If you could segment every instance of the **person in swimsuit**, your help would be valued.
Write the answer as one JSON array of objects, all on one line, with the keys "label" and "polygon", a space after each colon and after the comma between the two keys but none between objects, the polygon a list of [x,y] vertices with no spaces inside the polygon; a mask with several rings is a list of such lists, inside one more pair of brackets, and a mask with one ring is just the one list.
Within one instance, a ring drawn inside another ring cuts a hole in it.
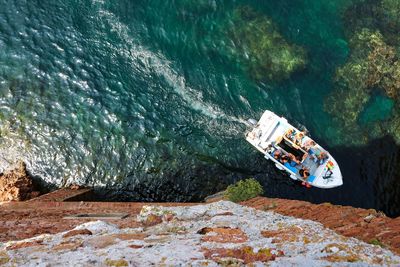
[{"label": "person in swimsuit", "polygon": [[293,140],[294,131],[293,129],[289,129],[285,132],[284,136],[290,140]]},{"label": "person in swimsuit", "polygon": [[317,163],[320,165],[324,164],[326,160],[328,157],[328,156],[326,152],[322,151],[317,157]]},{"label": "person in swimsuit", "polygon": [[296,156],[291,153],[289,153],[288,156],[291,161],[297,164],[299,164],[302,162],[297,158],[296,157]]},{"label": "person in swimsuit", "polygon": [[279,161],[281,157],[282,154],[280,150],[278,149],[276,149],[273,154],[274,159],[278,160]]},{"label": "person in swimsuit", "polygon": [[317,144],[312,140],[310,139],[306,141],[303,145],[303,149],[308,152],[310,152],[310,149],[314,147]]},{"label": "person in swimsuit", "polygon": [[302,145],[302,141],[304,137],[304,132],[299,132],[295,135],[294,140],[294,142],[296,145],[300,146]]},{"label": "person in swimsuit", "polygon": [[283,154],[280,158],[280,161],[283,165],[289,161],[289,157],[287,155]]},{"label": "person in swimsuit", "polygon": [[307,180],[310,175],[310,174],[309,170],[305,167],[303,167],[303,168],[299,170],[299,172],[300,176],[306,180]]}]

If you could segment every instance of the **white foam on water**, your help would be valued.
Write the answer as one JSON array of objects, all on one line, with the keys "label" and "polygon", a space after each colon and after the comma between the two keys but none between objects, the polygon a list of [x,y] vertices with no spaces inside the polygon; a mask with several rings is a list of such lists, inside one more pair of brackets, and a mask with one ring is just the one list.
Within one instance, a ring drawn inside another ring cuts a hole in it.
[{"label": "white foam on water", "polygon": [[[174,91],[178,95],[183,99],[187,106],[199,112],[209,118],[216,120],[224,120],[248,125],[247,124],[246,120],[225,114],[221,109],[214,105],[208,103],[203,100],[202,92],[198,91],[187,85],[185,78],[174,70],[171,62],[163,57],[163,56],[150,51],[141,45],[134,43],[129,33],[130,31],[127,25],[121,23],[115,15],[99,6],[98,13],[100,18],[105,20],[114,32],[118,34],[118,35],[127,47],[127,50],[114,47],[117,51],[116,52],[122,54],[124,57],[133,59],[132,65],[136,70],[138,61],[143,67],[144,65],[149,73],[154,73],[158,76],[163,78]],[[104,1],[94,0],[94,2],[103,5]],[[228,130],[232,132],[232,127]]]}]

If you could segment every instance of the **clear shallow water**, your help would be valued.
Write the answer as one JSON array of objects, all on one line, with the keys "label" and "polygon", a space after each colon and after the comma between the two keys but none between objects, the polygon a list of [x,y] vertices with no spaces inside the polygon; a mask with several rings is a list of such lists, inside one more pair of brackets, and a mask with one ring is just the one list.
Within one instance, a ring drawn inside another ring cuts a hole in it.
[{"label": "clear shallow water", "polygon": [[[4,169],[14,158],[23,158],[28,164],[31,172],[48,183],[60,186],[74,182],[101,187],[112,192],[109,196],[132,200],[185,201],[195,200],[226,187],[227,183],[252,175],[265,184],[267,196],[304,199],[316,202],[329,202],[382,209],[391,214],[399,214],[399,184],[395,170],[399,152],[391,139],[378,140],[364,147],[345,147],[337,136],[338,128],[323,110],[323,99],[332,89],[332,76],[336,67],[344,62],[349,52],[339,16],[341,11],[350,1],[293,0],[289,1],[193,1],[189,0],[165,1],[24,1],[0,0],[0,72],[1,164]],[[247,118],[258,118],[265,109],[271,109],[296,123],[306,125],[312,136],[331,151],[343,169],[345,184],[342,188],[327,191],[305,190],[277,171],[243,140],[243,135],[246,129],[244,122]],[[288,42],[304,46],[308,52],[309,62],[307,68],[281,83],[257,82],[252,80],[239,61],[229,54],[228,37],[220,36],[225,26],[230,24],[233,9],[241,5],[249,5],[273,19]],[[379,98],[371,106],[391,103]],[[380,114],[363,115],[380,119]],[[373,149],[369,158],[363,157]]]}]

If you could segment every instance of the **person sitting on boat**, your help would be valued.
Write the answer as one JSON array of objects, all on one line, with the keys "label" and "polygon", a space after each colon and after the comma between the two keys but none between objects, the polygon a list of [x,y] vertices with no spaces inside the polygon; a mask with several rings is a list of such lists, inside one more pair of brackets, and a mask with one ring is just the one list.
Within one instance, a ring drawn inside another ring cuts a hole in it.
[{"label": "person sitting on boat", "polygon": [[279,161],[281,157],[282,153],[279,149],[276,149],[273,154],[274,159],[278,160]]},{"label": "person sitting on boat", "polygon": [[280,161],[283,165],[289,161],[289,157],[287,155],[283,154],[280,158]]},{"label": "person sitting on boat", "polygon": [[309,170],[305,167],[303,167],[303,168],[299,170],[299,174],[303,179],[307,180],[310,175],[310,174]]},{"label": "person sitting on boat", "polygon": [[297,164],[301,164],[301,160],[297,158],[296,157],[296,156],[291,153],[288,153],[288,156],[291,162],[295,163],[296,164],[291,164],[292,167],[293,165],[293,167],[297,165]]},{"label": "person sitting on boat", "polygon": [[284,136],[290,140],[293,140],[294,134],[294,130],[295,129],[291,128],[289,129],[285,132]]},{"label": "person sitting on boat", "polygon": [[303,145],[303,149],[308,152],[310,153],[311,152],[312,154],[312,150],[311,149],[316,145],[315,141],[314,141],[310,139],[306,141],[305,141]]},{"label": "person sitting on boat", "polygon": [[327,158],[328,160],[328,156],[326,152],[322,151],[316,158],[317,159],[317,163],[320,165],[324,164],[326,160]]},{"label": "person sitting on boat", "polygon": [[307,188],[311,188],[311,186],[307,181],[308,177],[309,179],[310,174],[309,170],[305,167],[303,167],[303,168],[299,170],[299,174],[305,181],[302,182],[302,185],[306,186]]},{"label": "person sitting on boat", "polygon": [[249,132],[247,136],[251,139],[254,140],[256,137],[256,132],[254,131],[250,132]]},{"label": "person sitting on boat", "polygon": [[305,134],[303,133],[305,132],[301,131],[297,133],[296,134],[294,137],[294,143],[299,146],[302,146],[302,142]]}]

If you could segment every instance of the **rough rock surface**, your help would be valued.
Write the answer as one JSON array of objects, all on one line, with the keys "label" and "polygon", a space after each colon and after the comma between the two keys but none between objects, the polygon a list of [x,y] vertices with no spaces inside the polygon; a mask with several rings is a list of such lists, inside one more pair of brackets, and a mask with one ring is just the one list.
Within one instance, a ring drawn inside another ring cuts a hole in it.
[{"label": "rough rock surface", "polygon": [[365,266],[396,265],[400,264],[400,257],[381,247],[339,235],[315,222],[280,215],[270,211],[262,211],[224,201],[204,205],[176,207],[145,206],[137,218],[138,223],[147,222],[149,216],[161,218],[156,225],[121,229],[115,225],[99,221],[86,223],[75,227],[76,233],[80,230],[90,231],[93,235],[75,235],[65,238],[66,232],[50,235],[43,235],[24,240],[0,243],[0,262],[5,266],[26,266],[51,264],[55,265],[92,266],[176,266],[180,265],[207,266],[227,265],[240,266],[251,263],[255,266],[262,266],[266,263],[272,266],[348,266],[352,265]]},{"label": "rough rock surface", "polygon": [[[107,221],[121,228],[129,228],[142,226],[135,218],[140,212],[145,203],[117,202],[58,202],[46,201],[38,202],[33,200],[24,202],[9,202],[0,204],[0,242],[12,240],[20,240],[29,238],[43,234],[53,234],[70,230],[79,225],[85,222],[97,220],[92,218],[68,219],[62,219],[66,216],[70,216],[78,214],[97,214],[126,213],[130,215],[123,219],[108,219]],[[158,205],[172,206],[195,205],[192,203],[163,203]]]},{"label": "rough rock surface", "polygon": [[326,227],[333,230],[339,234],[349,237],[355,237],[369,243],[379,244],[384,247],[388,248],[400,255],[400,217],[396,218],[389,218],[382,213],[372,209],[368,209],[356,208],[348,206],[333,205],[329,203],[315,204],[303,201],[295,200],[266,198],[264,197],[258,197],[242,203],[244,205],[263,210],[267,210],[274,211],[283,215],[291,216],[304,219],[311,220],[321,223]]},{"label": "rough rock surface", "polygon": [[32,180],[27,173],[25,164],[20,160],[18,163],[7,171],[0,175],[0,201],[22,201],[38,196],[39,192],[34,190],[34,187],[32,183]]}]

